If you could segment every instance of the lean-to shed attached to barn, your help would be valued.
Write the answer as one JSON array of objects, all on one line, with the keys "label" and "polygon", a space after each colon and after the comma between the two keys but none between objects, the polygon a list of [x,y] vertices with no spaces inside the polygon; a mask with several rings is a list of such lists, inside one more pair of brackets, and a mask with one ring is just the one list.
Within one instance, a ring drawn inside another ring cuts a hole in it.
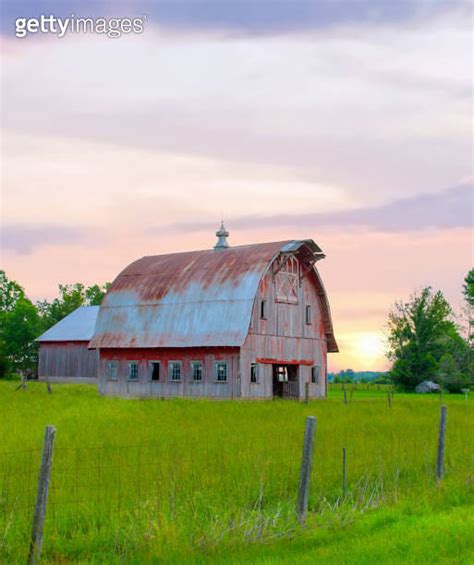
[{"label": "lean-to shed attached to barn", "polygon": [[88,348],[88,344],[93,335],[99,308],[98,306],[84,306],[79,308],[50,328],[37,339],[39,343],[39,356],[38,379],[47,379],[53,382],[95,383],[97,379],[98,357],[97,351]]},{"label": "lean-to shed attached to barn", "polygon": [[113,282],[100,308],[95,333],[89,345],[99,351],[99,390],[105,394],[169,397],[268,398],[275,396],[302,398],[307,384],[310,397],[324,397],[327,389],[327,353],[338,351],[333,331],[328,300],[315,263],[325,256],[313,240],[295,240],[229,247],[225,227],[217,232],[219,239],[214,249],[145,257],[126,267]]}]

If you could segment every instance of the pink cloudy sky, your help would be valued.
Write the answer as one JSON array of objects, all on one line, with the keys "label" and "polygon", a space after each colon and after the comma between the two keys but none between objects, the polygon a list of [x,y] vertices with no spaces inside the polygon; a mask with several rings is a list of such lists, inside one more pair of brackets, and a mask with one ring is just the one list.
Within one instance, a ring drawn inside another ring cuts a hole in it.
[{"label": "pink cloudy sky", "polygon": [[[461,283],[472,262],[471,5],[465,1],[384,3],[378,0],[301,2],[150,2],[70,2],[2,0],[2,245],[1,266],[23,285],[32,299],[55,296],[57,282],[109,282],[129,262],[144,255],[210,247],[214,242],[214,232],[223,213],[233,244],[312,237],[328,255],[319,265],[329,294],[340,354],[330,356],[330,369],[381,369],[387,366],[383,353],[383,328],[391,303],[428,284],[443,291],[456,309],[461,305]],[[95,16],[147,15],[144,34],[112,39],[91,35],[14,38],[14,18],[43,14]]]}]

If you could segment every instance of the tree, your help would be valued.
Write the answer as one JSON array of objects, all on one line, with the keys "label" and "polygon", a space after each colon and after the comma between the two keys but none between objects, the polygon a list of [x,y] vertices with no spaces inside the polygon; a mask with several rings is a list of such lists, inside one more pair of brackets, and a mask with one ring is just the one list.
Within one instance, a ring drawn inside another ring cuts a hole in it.
[{"label": "tree", "polygon": [[431,287],[426,287],[418,294],[413,295],[407,303],[397,302],[389,313],[388,328],[388,339],[389,345],[388,358],[394,362],[389,375],[395,384],[406,390],[413,390],[417,384],[426,379],[436,380],[438,374],[440,359],[448,350],[454,335],[458,336],[455,326],[451,320],[452,314],[452,309],[440,291],[433,293]]},{"label": "tree", "polygon": [[9,280],[4,270],[0,270],[0,312],[7,312],[13,310],[19,298],[26,296],[23,289],[16,281]]},{"label": "tree", "polygon": [[85,289],[86,305],[96,306],[100,306],[101,303],[106,293],[110,286],[110,283],[106,282],[102,287],[96,284],[93,285]]},{"label": "tree", "polygon": [[462,372],[458,364],[452,354],[448,353],[444,353],[440,360],[437,376],[437,382],[443,386],[443,388],[451,392],[461,392],[463,389],[468,387],[470,379],[468,373]]},{"label": "tree", "polygon": [[38,309],[41,315],[43,322],[43,328],[47,329],[55,324],[81,306],[99,305],[111,283],[107,283],[102,286],[95,284],[89,287],[81,283],[73,284],[58,284],[60,296],[51,302],[44,300],[37,303]]},{"label": "tree", "polygon": [[474,307],[474,269],[470,269],[466,276],[464,280],[463,291],[466,300],[471,307]]},{"label": "tree", "polygon": [[4,270],[0,272],[0,370],[3,371],[3,376],[11,370],[18,371],[34,370],[37,363],[37,346],[34,340],[38,337],[41,327],[41,322],[36,308],[26,296],[22,287],[15,281],[9,280]]},{"label": "tree", "polygon": [[373,378],[373,383],[376,384],[390,384],[391,382],[390,376],[388,374],[382,373],[381,374],[374,379]]},{"label": "tree", "polygon": [[466,302],[468,322],[468,341],[470,348],[474,347],[474,269],[470,269],[466,276],[464,280],[463,291],[464,297]]}]

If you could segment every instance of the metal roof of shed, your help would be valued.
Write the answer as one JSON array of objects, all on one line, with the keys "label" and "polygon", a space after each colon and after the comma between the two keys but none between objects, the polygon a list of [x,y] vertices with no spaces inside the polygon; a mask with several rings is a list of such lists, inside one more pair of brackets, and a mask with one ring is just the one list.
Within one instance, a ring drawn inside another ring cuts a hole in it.
[{"label": "metal roof of shed", "polygon": [[99,306],[83,306],[78,308],[50,328],[35,340],[41,342],[81,341],[88,341],[92,338],[99,310]]},{"label": "metal roof of shed", "polygon": [[237,346],[243,345],[248,332],[253,305],[260,281],[276,256],[281,252],[289,252],[304,247],[310,255],[322,255],[321,249],[311,240],[278,242],[232,247],[219,252],[208,250],[144,257],[131,264],[122,271],[111,285],[101,306],[97,321],[95,334],[88,346],[94,348]]}]

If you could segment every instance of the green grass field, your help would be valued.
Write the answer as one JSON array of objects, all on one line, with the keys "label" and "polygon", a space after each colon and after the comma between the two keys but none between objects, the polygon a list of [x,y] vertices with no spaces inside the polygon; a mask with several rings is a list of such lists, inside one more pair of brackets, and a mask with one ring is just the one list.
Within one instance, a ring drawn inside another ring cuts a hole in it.
[{"label": "green grass field", "polygon": [[[437,486],[434,474],[440,401],[438,397],[395,394],[392,408],[388,408],[386,389],[354,390],[350,403],[344,406],[340,387],[332,388],[329,399],[304,404],[288,401],[131,400],[99,397],[93,387],[82,385],[55,385],[51,396],[43,383],[29,383],[27,391],[15,391],[16,382],[0,382],[0,563],[25,562],[36,490],[36,483],[45,424],[53,424],[57,428],[50,495],[43,548],[43,562],[58,563],[315,563],[474,563],[474,397],[447,395],[442,400],[448,407],[445,480]],[[314,414],[318,421],[309,514],[306,527],[300,527],[294,514],[305,417]],[[347,448],[347,496],[342,496],[342,447]]]}]

